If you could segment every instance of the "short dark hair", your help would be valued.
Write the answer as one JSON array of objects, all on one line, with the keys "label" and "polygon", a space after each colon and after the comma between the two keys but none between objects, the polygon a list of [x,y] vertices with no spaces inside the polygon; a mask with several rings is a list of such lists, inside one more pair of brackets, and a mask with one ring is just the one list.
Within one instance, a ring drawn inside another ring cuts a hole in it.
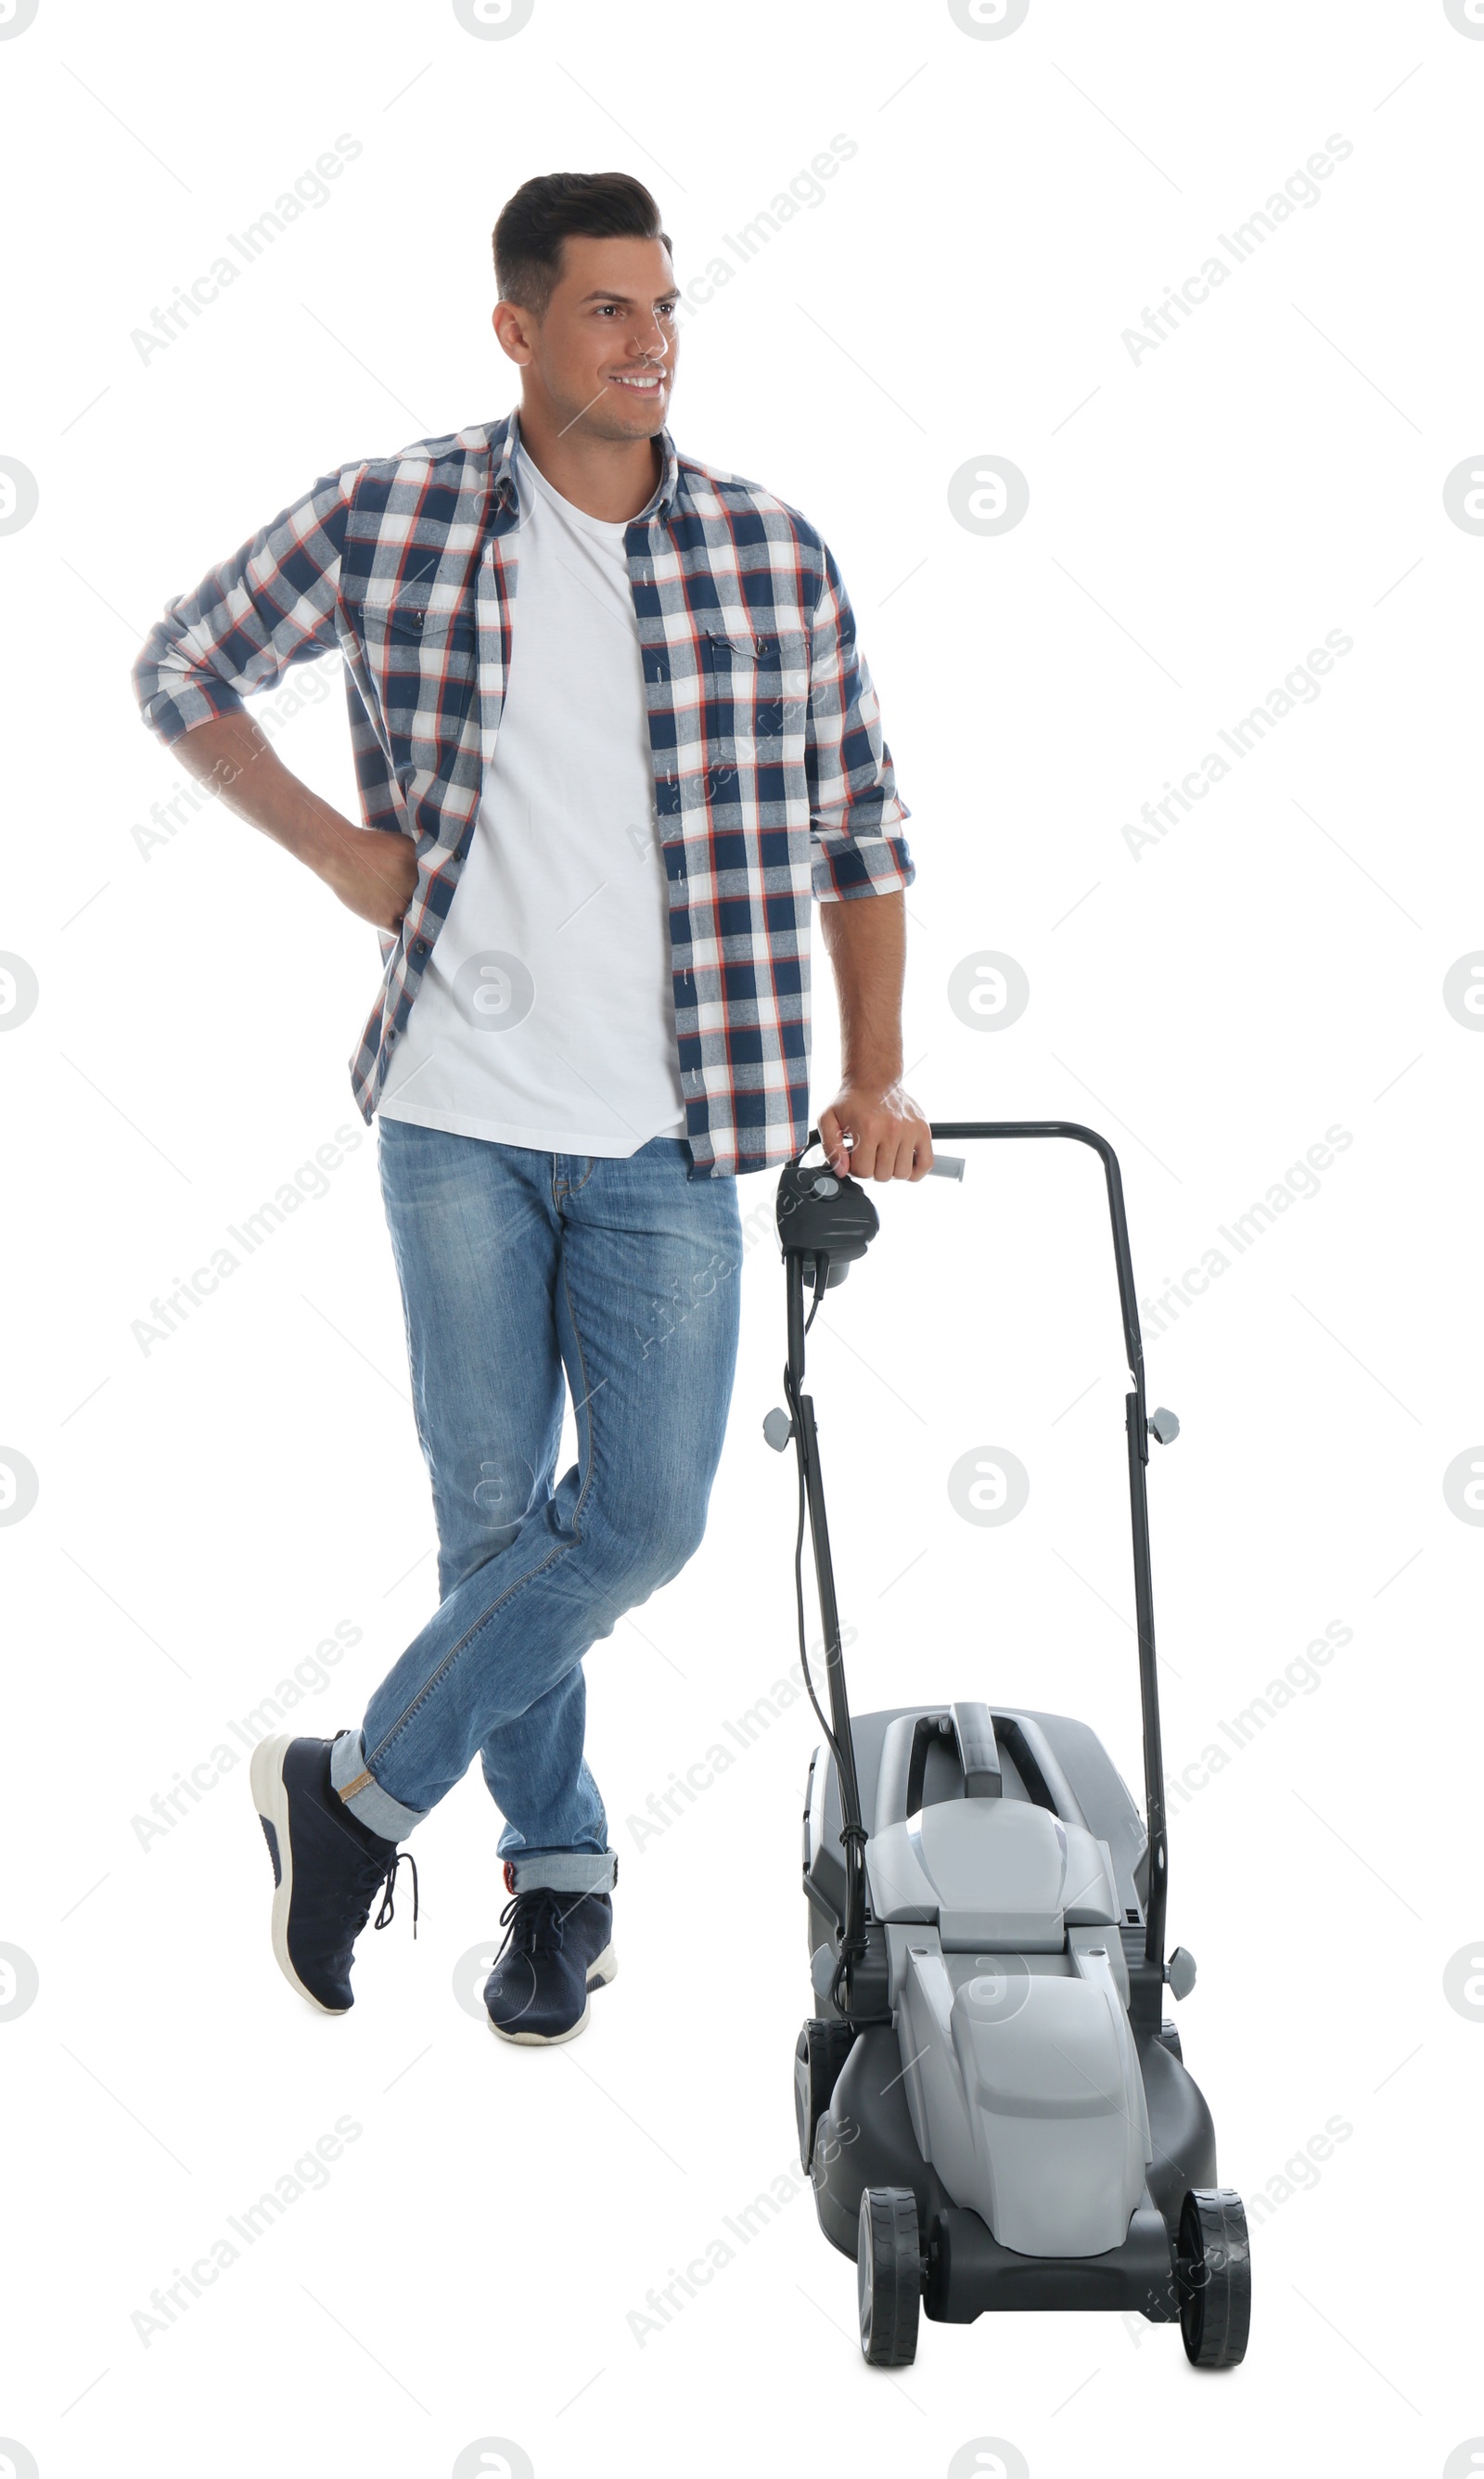
[{"label": "short dark hair", "polygon": [[596,174],[556,173],[535,177],[523,183],[501,209],[491,238],[499,297],[542,315],[561,273],[563,244],[568,234],[599,238],[623,237],[661,241],[668,252],[671,241],[661,227],[660,211],[654,197],[639,180],[621,171]]}]

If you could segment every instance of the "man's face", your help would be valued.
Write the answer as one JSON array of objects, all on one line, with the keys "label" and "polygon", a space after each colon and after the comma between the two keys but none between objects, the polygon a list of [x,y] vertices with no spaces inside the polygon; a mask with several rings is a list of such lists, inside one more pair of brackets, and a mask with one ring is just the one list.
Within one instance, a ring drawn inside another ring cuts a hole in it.
[{"label": "man's face", "polygon": [[524,389],[554,418],[558,431],[619,442],[651,438],[664,427],[674,375],[678,293],[667,250],[659,241],[571,236],[564,242],[561,272],[542,316],[504,302],[494,311],[495,331],[504,349],[524,371]]}]

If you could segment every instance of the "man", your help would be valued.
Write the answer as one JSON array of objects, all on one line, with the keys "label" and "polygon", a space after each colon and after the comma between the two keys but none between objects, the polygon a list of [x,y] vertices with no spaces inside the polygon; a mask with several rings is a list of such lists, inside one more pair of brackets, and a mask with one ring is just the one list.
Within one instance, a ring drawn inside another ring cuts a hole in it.
[{"label": "man", "polygon": [[[767,491],[677,454],[665,424],[675,371],[677,290],[656,203],[640,182],[618,173],[529,180],[495,225],[496,338],[522,376],[518,414],[332,473],[166,612],[136,667],[141,710],[186,766],[382,932],[383,984],[351,1068],[362,1114],[380,1117],[379,1160],[440,1539],[440,1607],[373,1695],[360,1729],[261,1744],[251,1778],[274,1869],[273,1948],[291,1984],[327,2012],[349,2008],[352,1947],[379,1889],[388,1920],[401,1842],[478,1757],[503,1825],[508,1935],[484,1993],[492,2029],[518,2042],[563,2041],[587,2024],[590,1989],[613,1978],[614,1855],[584,1744],[586,1649],[683,1567],[700,1542],[735,1371],[741,1248],[735,1175],[796,1156],[808,1137],[810,893],[818,898],[842,1009],[843,1087],[817,1122],[832,1165],[881,1181],[924,1175],[930,1132],[898,1082],[908,849],[876,703],[839,571],[816,530]],[[337,650],[344,662],[363,825],[354,825],[288,773],[240,703],[296,663]],[[566,1389],[574,1405],[579,1461],[556,1478]]]}]

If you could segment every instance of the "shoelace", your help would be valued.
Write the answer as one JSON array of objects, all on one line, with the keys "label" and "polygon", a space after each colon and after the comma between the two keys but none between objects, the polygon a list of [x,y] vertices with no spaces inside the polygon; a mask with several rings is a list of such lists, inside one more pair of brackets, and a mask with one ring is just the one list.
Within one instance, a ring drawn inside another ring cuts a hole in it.
[{"label": "shoelace", "polygon": [[564,1943],[564,1922],[568,1910],[575,1906],[572,1898],[565,1898],[548,1888],[533,1888],[514,1896],[499,1915],[499,1924],[506,1929],[506,1936],[494,1959],[497,1963],[509,1946],[516,1952],[530,1954],[560,1954]]},{"label": "shoelace", "polygon": [[382,1901],[373,1924],[375,1930],[380,1930],[389,1925],[394,1916],[394,1889],[399,1867],[405,1863],[411,1871],[413,1883],[413,1933],[415,1941],[418,1913],[418,1883],[415,1860],[408,1851],[399,1851],[394,1853],[386,1869],[380,1873],[369,1890],[374,1891],[379,1884],[382,1890]]}]

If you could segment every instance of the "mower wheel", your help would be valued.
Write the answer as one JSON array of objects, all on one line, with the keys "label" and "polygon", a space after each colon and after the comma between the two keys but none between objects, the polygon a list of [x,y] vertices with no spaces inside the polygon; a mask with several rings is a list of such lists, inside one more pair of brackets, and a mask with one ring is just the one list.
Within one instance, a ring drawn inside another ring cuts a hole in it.
[{"label": "mower wheel", "polygon": [[906,2366],[915,2360],[922,2274],[918,2209],[913,2189],[901,2187],[867,2187],[861,2197],[857,2258],[858,2298],[862,2350],[868,2364],[889,2367]]},{"label": "mower wheel", "polygon": [[802,2027],[795,2049],[794,2067],[795,2110],[801,2164],[806,2174],[811,2170],[817,2126],[830,2103],[842,2068],[855,2037],[848,2023],[810,2017]]},{"label": "mower wheel", "polygon": [[1245,2354],[1250,2312],[1250,2274],[1248,2235],[1242,2200],[1233,2189],[1188,2190],[1182,2210],[1176,2250],[1176,2276],[1183,2341],[1193,2365],[1224,2368],[1239,2364]]}]

